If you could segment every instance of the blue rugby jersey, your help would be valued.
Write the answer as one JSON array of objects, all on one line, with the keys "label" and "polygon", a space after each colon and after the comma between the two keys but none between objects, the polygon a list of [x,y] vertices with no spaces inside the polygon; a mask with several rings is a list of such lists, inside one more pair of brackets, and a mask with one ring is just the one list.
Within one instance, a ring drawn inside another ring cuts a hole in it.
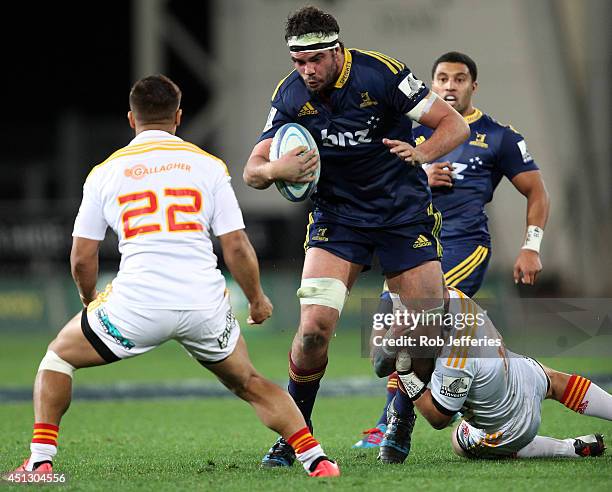
[{"label": "blue rugby jersey", "polygon": [[259,141],[273,137],[278,128],[287,122],[297,122],[308,129],[318,145],[321,161],[321,175],[313,199],[315,206],[325,214],[327,220],[351,226],[366,227],[392,226],[420,221],[431,201],[431,194],[427,184],[427,176],[422,169],[410,166],[390,152],[382,142],[383,138],[397,139],[413,143],[411,122],[405,115],[430,92],[424,83],[417,79],[403,63],[377,52],[345,49],[344,65],[331,93],[329,105],[308,90],[298,72],[293,71],[279,83],[272,97],[271,110]]},{"label": "blue rugby jersey", "polygon": [[[475,108],[474,113],[466,117],[471,133],[469,139],[451,152],[436,161],[450,161],[455,168],[452,188],[436,187],[432,189],[434,206],[442,213],[443,220],[441,236],[442,242],[460,238],[471,238],[490,245],[490,237],[487,224],[488,219],[484,209],[486,204],[491,201],[495,189],[504,175],[510,180],[522,172],[536,170],[538,167],[529,153],[523,136],[509,126],[505,126]],[[415,141],[417,146],[431,136],[432,132],[428,127],[420,126],[414,129]]]}]

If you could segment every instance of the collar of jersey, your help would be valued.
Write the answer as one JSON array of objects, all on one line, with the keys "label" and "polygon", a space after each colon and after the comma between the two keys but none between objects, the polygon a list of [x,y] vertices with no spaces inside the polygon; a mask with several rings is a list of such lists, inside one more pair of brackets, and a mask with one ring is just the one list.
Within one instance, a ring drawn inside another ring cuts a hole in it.
[{"label": "collar of jersey", "polygon": [[351,69],[352,63],[352,56],[350,52],[347,48],[344,48],[344,62],[339,76],[334,85],[335,88],[342,88],[346,83],[349,77]]},{"label": "collar of jersey", "polygon": [[167,132],[160,130],[145,130],[138,134],[127,146],[139,145],[140,144],[157,142],[161,140],[181,141],[183,140]]},{"label": "collar of jersey", "polygon": [[474,111],[470,115],[464,116],[464,118],[468,124],[471,124],[475,122],[482,117],[483,113],[479,109],[475,108],[474,107]]}]

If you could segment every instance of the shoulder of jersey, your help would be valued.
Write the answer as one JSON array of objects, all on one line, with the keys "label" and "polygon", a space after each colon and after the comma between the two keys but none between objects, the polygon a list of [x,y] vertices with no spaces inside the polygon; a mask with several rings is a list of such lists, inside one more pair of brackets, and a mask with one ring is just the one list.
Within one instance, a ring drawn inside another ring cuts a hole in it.
[{"label": "shoulder of jersey", "polygon": [[482,119],[488,124],[502,131],[507,130],[511,132],[516,134],[520,134],[520,132],[514,128],[511,124],[505,124],[498,121],[490,115],[483,112]]},{"label": "shoulder of jersey", "polygon": [[[276,95],[282,94],[294,87],[301,87],[298,85],[294,85],[297,81],[301,80],[299,73],[294,69],[277,83],[272,95],[271,100],[273,100],[278,96]],[[306,90],[305,87],[304,85],[304,90]]]},{"label": "shoulder of jersey", "polygon": [[127,158],[145,154],[149,152],[158,151],[186,151],[202,157],[221,166],[225,174],[229,175],[228,169],[224,161],[217,157],[205,151],[196,145],[186,141],[180,140],[158,140],[124,147],[116,151],[101,163],[92,168],[87,177],[88,180],[95,172],[104,169],[110,169],[112,163],[122,158]]},{"label": "shoulder of jersey", "polygon": [[356,49],[351,48],[350,51],[353,58],[353,64],[369,67],[379,70],[383,70],[383,72],[391,72],[394,76],[406,68],[406,67],[401,61],[382,53],[376,51]]}]

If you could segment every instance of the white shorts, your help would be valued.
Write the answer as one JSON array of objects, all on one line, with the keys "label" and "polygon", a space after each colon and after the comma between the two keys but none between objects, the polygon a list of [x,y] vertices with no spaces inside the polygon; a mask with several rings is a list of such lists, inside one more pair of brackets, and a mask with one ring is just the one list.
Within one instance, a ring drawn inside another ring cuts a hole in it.
[{"label": "white shorts", "polygon": [[494,431],[487,432],[472,425],[464,420],[459,425],[456,430],[457,441],[468,457],[484,459],[497,459],[514,457],[517,452],[531,442],[537,434],[541,421],[541,405],[546,396],[549,386],[549,379],[541,365],[534,359],[520,356],[515,360],[522,381],[526,383],[521,386],[523,390],[521,410],[520,414],[512,416],[507,423]]},{"label": "white shorts", "polygon": [[232,312],[228,296],[224,297],[217,310],[175,310],[153,309],[126,306],[120,302],[111,294],[108,298],[83,311],[81,325],[84,334],[102,358],[108,363],[145,353],[171,339],[179,342],[191,356],[200,361],[207,363],[219,362],[231,355],[240,336],[240,326]]}]

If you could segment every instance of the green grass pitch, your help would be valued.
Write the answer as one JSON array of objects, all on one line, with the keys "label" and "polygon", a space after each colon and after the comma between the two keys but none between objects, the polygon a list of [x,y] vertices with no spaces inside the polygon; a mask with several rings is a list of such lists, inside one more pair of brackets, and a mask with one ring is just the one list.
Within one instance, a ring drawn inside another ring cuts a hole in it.
[{"label": "green grass pitch", "polygon": [[[360,429],[369,426],[380,405],[380,399],[372,397],[350,397],[346,398],[323,398],[318,402],[315,417],[316,433],[328,453],[340,462],[343,476],[335,479],[317,480],[309,479],[298,464],[287,470],[262,470],[257,466],[262,454],[274,440],[274,435],[256,422],[253,411],[238,399],[118,402],[76,402],[63,422],[55,468],[67,474],[68,482],[61,490],[317,490],[331,488],[346,490],[397,490],[404,486],[408,490],[572,490],[609,490],[612,482],[612,459],[610,455],[595,459],[510,461],[504,462],[473,462],[454,457],[449,444],[449,429],[435,432],[422,418],[418,419],[413,439],[413,451],[404,465],[383,466],[375,461],[375,452],[359,452],[349,449]],[[7,470],[16,465],[26,455],[31,425],[30,404],[9,404],[1,408],[0,470]],[[541,433],[560,437],[587,433],[596,430],[612,435],[612,423],[577,415],[551,402],[546,402]]]},{"label": "green grass pitch", "polygon": [[[350,450],[361,430],[372,426],[381,409],[382,395],[320,398],[314,413],[315,432],[329,455],[339,461],[343,475],[339,479],[310,480],[297,463],[292,469],[259,470],[259,460],[275,438],[274,434],[259,424],[251,408],[235,398],[88,402],[75,400],[62,423],[59,450],[54,469],[67,474],[68,482],[61,490],[220,490],[416,490],[608,490],[612,489],[612,454],[596,459],[475,462],[456,458],[450,449],[449,430],[435,431],[421,417],[417,421],[411,454],[404,465],[384,466],[376,462],[376,452]],[[148,355],[108,367],[79,371],[75,379],[75,385],[105,385],[124,381],[149,383],[211,377],[172,344],[168,344]],[[0,347],[0,387],[28,387],[50,336],[11,337],[6,335]],[[30,403],[0,403],[0,472],[6,472],[18,465],[26,457],[31,436],[32,412]],[[253,360],[263,373],[277,380],[285,380],[290,333],[273,333],[247,328],[246,333]],[[555,402],[546,401],[544,407],[541,434],[566,438],[599,431],[612,438],[612,423],[575,414]],[[359,357],[359,337],[356,331],[339,331],[333,342],[327,378],[369,375],[369,362]],[[597,374],[612,374],[612,361],[586,359],[546,361],[555,368]],[[17,485],[0,484],[0,488],[17,489]]]}]

